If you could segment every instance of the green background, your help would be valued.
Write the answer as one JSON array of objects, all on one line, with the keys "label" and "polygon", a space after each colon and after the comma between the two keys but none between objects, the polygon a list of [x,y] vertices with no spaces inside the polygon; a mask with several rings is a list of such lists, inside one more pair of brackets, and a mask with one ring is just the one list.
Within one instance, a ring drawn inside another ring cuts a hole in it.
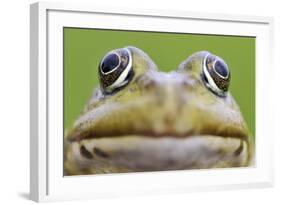
[{"label": "green background", "polygon": [[231,77],[230,91],[239,105],[245,119],[253,136],[255,136],[255,38],[251,37],[211,35],[168,33],[129,31],[103,30],[94,29],[64,28],[64,129],[70,128],[86,104],[90,97],[95,86],[98,85],[98,78],[97,71],[98,65],[102,57],[109,51],[114,49],[131,45],[139,48],[146,52],[158,66],[160,70],[165,71],[176,69],[179,64],[190,55],[201,50],[206,50],[223,58],[228,65],[231,71]]}]

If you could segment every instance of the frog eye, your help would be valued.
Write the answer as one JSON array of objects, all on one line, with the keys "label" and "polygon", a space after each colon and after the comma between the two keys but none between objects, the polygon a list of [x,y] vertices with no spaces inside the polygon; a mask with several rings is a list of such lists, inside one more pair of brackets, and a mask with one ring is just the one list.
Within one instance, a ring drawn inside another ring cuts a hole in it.
[{"label": "frog eye", "polygon": [[212,91],[216,94],[220,96],[225,96],[228,90],[228,89],[230,82],[230,72],[226,63],[220,58],[211,54],[208,54],[205,58],[203,62],[203,70],[202,74],[205,85]]},{"label": "frog eye", "polygon": [[106,94],[109,94],[121,88],[129,83],[133,76],[132,62],[132,58],[130,50],[126,48],[122,48],[110,52],[105,55],[99,65],[99,78],[102,91]]}]

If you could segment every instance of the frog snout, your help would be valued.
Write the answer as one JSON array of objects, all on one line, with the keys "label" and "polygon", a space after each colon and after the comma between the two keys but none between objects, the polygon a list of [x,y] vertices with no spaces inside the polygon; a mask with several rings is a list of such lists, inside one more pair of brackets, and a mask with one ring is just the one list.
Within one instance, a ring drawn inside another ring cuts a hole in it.
[{"label": "frog snout", "polygon": [[187,76],[176,72],[170,73],[160,73],[150,74],[149,76],[145,76],[137,82],[140,87],[140,90],[148,96],[150,100],[148,102],[145,106],[146,108],[143,112],[147,113],[147,110],[150,110],[151,114],[153,111],[153,116],[149,115],[145,116],[149,119],[153,118],[155,120],[149,126],[154,127],[151,129],[158,133],[184,133],[188,128],[188,130],[192,129],[192,121],[193,109],[197,106],[192,103],[194,98],[193,91],[194,93],[194,81]]},{"label": "frog snout", "polygon": [[189,94],[193,90],[195,81],[189,78],[189,77],[176,72],[165,73],[163,72],[156,72],[151,74],[143,76],[137,80],[138,85],[143,91],[151,93],[159,105],[166,105],[166,108],[173,108],[173,104],[180,108],[184,104],[185,104]]}]

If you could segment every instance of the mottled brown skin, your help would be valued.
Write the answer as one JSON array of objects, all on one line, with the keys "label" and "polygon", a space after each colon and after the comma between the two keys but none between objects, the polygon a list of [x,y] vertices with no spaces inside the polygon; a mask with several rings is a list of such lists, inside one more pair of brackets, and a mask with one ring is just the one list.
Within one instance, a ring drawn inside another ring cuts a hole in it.
[{"label": "mottled brown skin", "polygon": [[103,94],[99,87],[95,89],[94,93],[81,115],[65,136],[65,162],[64,166],[66,175],[75,175],[105,173],[151,171],[209,168],[234,167],[248,166],[251,158],[251,143],[249,139],[247,127],[238,106],[229,92],[225,97],[218,97],[206,87],[201,77],[203,60],[208,52],[197,52],[179,65],[178,69],[169,73],[160,72],[151,59],[142,51],[133,47],[128,47],[132,54],[134,75],[131,81],[123,88],[111,94]]}]

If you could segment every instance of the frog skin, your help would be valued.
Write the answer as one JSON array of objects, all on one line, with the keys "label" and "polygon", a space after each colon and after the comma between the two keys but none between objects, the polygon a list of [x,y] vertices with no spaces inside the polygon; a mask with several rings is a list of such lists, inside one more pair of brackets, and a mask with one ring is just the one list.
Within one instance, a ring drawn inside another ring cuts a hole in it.
[{"label": "frog skin", "polygon": [[176,170],[235,167],[249,166],[252,156],[252,144],[247,127],[238,106],[228,90],[230,82],[230,72],[227,65],[221,58],[206,51],[197,52],[182,62],[177,69],[167,73],[159,71],[157,67],[147,54],[135,47],[130,46],[111,51],[104,56],[98,67],[100,85],[95,89],[91,98],[71,129],[66,132],[65,137],[64,169],[65,175],[75,175],[130,172]]}]

